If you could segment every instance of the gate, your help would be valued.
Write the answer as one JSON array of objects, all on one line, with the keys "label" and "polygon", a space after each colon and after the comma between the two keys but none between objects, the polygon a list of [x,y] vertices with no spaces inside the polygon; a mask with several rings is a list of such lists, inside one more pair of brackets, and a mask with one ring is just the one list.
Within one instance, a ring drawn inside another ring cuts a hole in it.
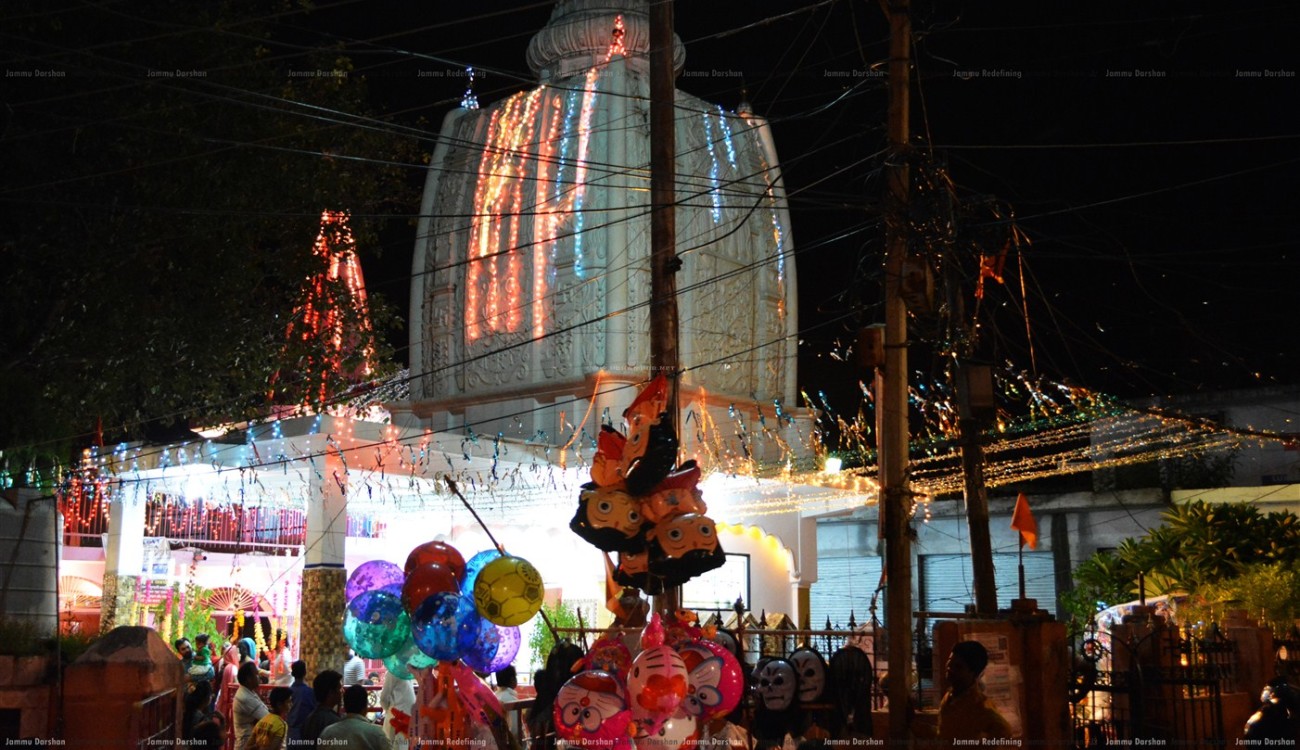
[{"label": "gate", "polygon": [[1092,748],[1115,744],[1139,744],[1226,747],[1221,696],[1235,679],[1235,644],[1212,626],[1202,635],[1183,633],[1178,627],[1158,622],[1154,625],[1138,623],[1115,626],[1111,633],[1091,631],[1073,656],[1071,699],[1076,748]]}]

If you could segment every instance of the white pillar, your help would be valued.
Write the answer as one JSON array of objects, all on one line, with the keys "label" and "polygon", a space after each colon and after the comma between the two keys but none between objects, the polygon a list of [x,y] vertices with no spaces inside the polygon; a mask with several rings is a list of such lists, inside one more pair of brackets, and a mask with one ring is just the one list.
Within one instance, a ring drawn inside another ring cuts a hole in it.
[{"label": "white pillar", "polygon": [[138,492],[117,494],[111,502],[109,512],[109,527],[106,540],[100,630],[105,633],[118,626],[137,624],[128,620],[138,581],[142,574],[144,561],[143,544],[147,495]]},{"label": "white pillar", "polygon": [[300,614],[299,657],[307,663],[309,678],[326,669],[341,671],[348,647],[341,632],[344,615],[346,574],[345,564],[347,475],[345,466],[336,446],[332,444],[326,448],[322,469],[312,477],[307,513],[306,548],[304,554],[303,588]]},{"label": "white pillar", "polygon": [[319,568],[343,568],[345,564],[345,541],[348,520],[346,506],[347,473],[342,459],[337,449],[330,445],[325,452],[322,469],[311,478],[311,488],[306,517],[306,546],[304,559],[306,569]]}]

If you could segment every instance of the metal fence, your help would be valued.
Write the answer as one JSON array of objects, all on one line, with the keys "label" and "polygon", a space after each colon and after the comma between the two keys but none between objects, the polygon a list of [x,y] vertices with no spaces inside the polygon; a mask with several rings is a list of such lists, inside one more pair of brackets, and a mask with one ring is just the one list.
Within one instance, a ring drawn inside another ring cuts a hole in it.
[{"label": "metal fence", "polygon": [[141,750],[170,746],[180,735],[180,729],[176,723],[179,695],[178,691],[173,688],[136,702],[133,707],[128,744]]},{"label": "metal fence", "polygon": [[1201,634],[1188,633],[1177,627],[1161,625],[1123,630],[1113,637],[1094,630],[1074,649],[1070,699],[1077,748],[1091,748],[1117,744],[1179,745],[1212,748],[1227,745],[1221,697],[1235,685],[1236,645],[1214,627]]}]

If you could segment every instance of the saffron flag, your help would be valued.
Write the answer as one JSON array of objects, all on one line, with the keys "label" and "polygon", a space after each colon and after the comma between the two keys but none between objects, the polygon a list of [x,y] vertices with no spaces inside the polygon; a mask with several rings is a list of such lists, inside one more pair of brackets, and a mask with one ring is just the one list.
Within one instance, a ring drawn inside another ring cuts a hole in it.
[{"label": "saffron flag", "polygon": [[1022,549],[1026,544],[1032,549],[1036,549],[1038,541],[1038,526],[1030,508],[1025,493],[1020,493],[1017,498],[1010,527],[1019,532],[1020,545]]}]

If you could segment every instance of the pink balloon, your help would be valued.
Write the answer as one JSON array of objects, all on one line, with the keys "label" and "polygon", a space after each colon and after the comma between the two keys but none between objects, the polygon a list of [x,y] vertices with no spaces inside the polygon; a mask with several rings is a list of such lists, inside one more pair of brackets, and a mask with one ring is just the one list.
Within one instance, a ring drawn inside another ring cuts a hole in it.
[{"label": "pink balloon", "polygon": [[681,705],[681,711],[704,722],[729,713],[739,704],[744,692],[744,672],[733,654],[720,644],[705,640],[698,640],[685,643],[678,649],[688,670],[688,692]]},{"label": "pink balloon", "polygon": [[553,713],[557,736],[572,744],[582,747],[611,748],[618,750],[630,750],[631,744],[628,729],[632,717],[627,705],[624,688],[615,676],[599,670],[587,670],[572,677],[562,686],[556,697]]},{"label": "pink balloon", "polygon": [[634,658],[627,680],[627,692],[630,699],[633,720],[637,726],[637,736],[652,734],[678,709],[688,690],[688,672],[681,656],[673,649],[665,644],[646,648]]}]

